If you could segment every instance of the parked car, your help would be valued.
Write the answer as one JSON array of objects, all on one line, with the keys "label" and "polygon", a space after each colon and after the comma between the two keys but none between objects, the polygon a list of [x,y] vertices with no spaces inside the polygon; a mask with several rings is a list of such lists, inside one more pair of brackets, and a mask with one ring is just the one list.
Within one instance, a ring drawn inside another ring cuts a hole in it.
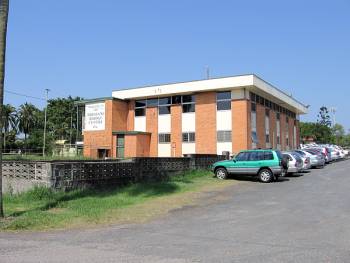
[{"label": "parked car", "polygon": [[304,150],[296,150],[295,152],[299,153],[300,155],[305,156],[310,158],[311,167],[314,168],[323,168],[325,165],[325,160],[324,155],[319,151],[306,150],[308,149]]},{"label": "parked car", "polygon": [[299,155],[294,152],[284,152],[282,153],[288,160],[288,167],[287,174],[299,173],[300,172],[303,170],[303,163],[302,159]]},{"label": "parked car", "polygon": [[281,152],[277,150],[272,150],[250,150],[242,151],[238,154],[234,158],[230,160],[220,161],[213,164],[212,168],[217,178],[222,179],[226,179],[229,174],[242,174],[254,176],[257,176],[261,182],[268,183],[278,179],[279,176],[283,176],[287,170],[288,166],[287,160],[283,158]]},{"label": "parked car", "polygon": [[309,150],[316,151],[322,153],[325,158],[325,162],[328,163],[330,163],[332,161],[331,150],[330,148],[322,146],[318,146],[316,147],[304,148],[304,150]]},{"label": "parked car", "polygon": [[302,170],[302,171],[306,171],[310,169],[311,169],[311,164],[310,157],[305,155],[303,155],[297,152],[298,151],[293,151],[293,153],[297,154],[302,160],[302,165],[303,163]]}]

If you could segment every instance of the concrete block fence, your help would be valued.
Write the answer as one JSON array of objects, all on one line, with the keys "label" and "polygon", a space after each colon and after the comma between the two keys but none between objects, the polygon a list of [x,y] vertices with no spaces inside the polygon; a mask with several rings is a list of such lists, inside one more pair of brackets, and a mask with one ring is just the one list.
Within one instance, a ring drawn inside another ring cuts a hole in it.
[{"label": "concrete block fence", "polygon": [[199,155],[198,154],[185,157],[154,157],[136,158],[124,160],[63,161],[50,161],[46,162],[40,161],[3,161],[2,171],[3,173],[3,191],[6,192],[16,193],[28,190],[36,185],[48,187],[59,190],[69,190],[84,187],[94,187],[108,185],[120,185],[131,182],[152,181],[163,180],[172,175],[190,170],[203,169],[207,169],[215,162],[219,160],[223,160],[226,156],[210,155]]}]

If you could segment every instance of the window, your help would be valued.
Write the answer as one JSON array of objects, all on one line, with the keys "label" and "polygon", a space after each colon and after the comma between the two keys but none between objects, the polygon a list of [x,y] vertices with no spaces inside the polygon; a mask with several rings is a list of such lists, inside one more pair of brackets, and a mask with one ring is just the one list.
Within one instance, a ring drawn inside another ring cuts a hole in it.
[{"label": "window", "polygon": [[280,142],[280,136],[277,136],[277,143],[279,146]]},{"label": "window", "polygon": [[141,116],[145,116],[145,108],[136,108],[135,111],[135,116],[137,117]]},{"label": "window", "polygon": [[264,160],[264,153],[261,151],[253,151],[255,152],[250,152],[249,159],[247,160],[252,161],[257,161]]},{"label": "window", "polygon": [[171,97],[167,97],[163,98],[159,98],[158,103],[160,105],[171,105]]},{"label": "window", "polygon": [[265,137],[266,143],[270,143],[270,135],[268,134],[265,135],[266,139]]},{"label": "window", "polygon": [[289,138],[286,138],[286,146],[289,146]]},{"label": "window", "polygon": [[195,104],[183,104],[182,107],[183,113],[186,113],[195,112]]},{"label": "window", "polygon": [[183,95],[182,98],[182,103],[194,103],[195,101],[195,95]]},{"label": "window", "polygon": [[274,158],[273,153],[269,151],[265,151],[264,154],[264,160],[273,160]]},{"label": "window", "polygon": [[217,109],[218,111],[225,110],[231,110],[231,92],[229,91],[227,92],[217,92],[216,96],[217,100]]},{"label": "window", "polygon": [[158,98],[154,99],[147,99],[147,107],[157,107],[158,105]]},{"label": "window", "polygon": [[157,136],[159,136],[159,143],[170,143],[171,139],[171,137],[170,133],[161,133]]},{"label": "window", "polygon": [[170,114],[171,97],[166,97],[162,98],[159,98],[158,102],[159,106],[158,111],[159,115]]},{"label": "window", "polygon": [[193,132],[185,132],[183,133],[182,134],[182,141],[185,142],[195,142],[195,133]]},{"label": "window", "polygon": [[229,110],[231,109],[231,100],[227,100],[229,101],[217,101],[217,109],[218,111]]},{"label": "window", "polygon": [[159,106],[159,115],[170,114],[170,106]]},{"label": "window", "polygon": [[236,161],[247,161],[249,157],[249,152],[242,152],[240,153],[235,157]]},{"label": "window", "polygon": [[250,92],[250,100],[253,102],[257,101],[256,100],[256,95],[254,93]]},{"label": "window", "polygon": [[256,112],[256,104],[255,103],[251,103],[251,110],[252,112]]},{"label": "window", "polygon": [[182,107],[183,113],[186,113],[195,112],[195,95],[183,95],[182,98]]},{"label": "window", "polygon": [[265,116],[269,116],[268,117],[270,116],[270,110],[269,109],[265,109]]},{"label": "window", "polygon": [[232,132],[230,131],[217,131],[217,142],[231,142],[232,140]]},{"label": "window", "polygon": [[181,96],[179,95],[177,96],[172,96],[172,104],[181,104]]},{"label": "window", "polygon": [[146,100],[138,100],[136,101],[135,102],[135,116],[137,117],[141,116],[145,116]]},{"label": "window", "polygon": [[256,131],[252,131],[251,136],[252,142],[254,143],[258,143],[257,132]]},{"label": "window", "polygon": [[276,113],[276,119],[279,120],[280,120],[280,113]]}]

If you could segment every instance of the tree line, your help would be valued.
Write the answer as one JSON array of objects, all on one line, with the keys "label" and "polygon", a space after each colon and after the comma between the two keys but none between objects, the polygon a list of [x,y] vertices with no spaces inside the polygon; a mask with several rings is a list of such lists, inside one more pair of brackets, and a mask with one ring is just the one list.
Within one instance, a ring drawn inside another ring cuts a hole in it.
[{"label": "tree line", "polygon": [[312,138],[316,142],[321,143],[325,143],[336,144],[342,146],[350,146],[350,132],[347,133],[342,125],[337,123],[332,123],[329,113],[328,107],[322,106],[320,109],[317,120],[316,122],[300,122],[300,135],[302,142]]},{"label": "tree line", "polygon": [[[22,152],[40,152],[43,146],[44,124],[44,109],[42,110],[30,103],[26,102],[17,108],[10,104],[3,105],[2,110],[2,145],[5,152],[13,151]],[[55,140],[65,140],[72,144],[76,142],[77,138],[77,119],[76,108],[74,103],[82,98],[69,96],[66,98],[58,98],[48,100],[47,111],[47,122],[46,143],[47,153],[51,152]]]}]

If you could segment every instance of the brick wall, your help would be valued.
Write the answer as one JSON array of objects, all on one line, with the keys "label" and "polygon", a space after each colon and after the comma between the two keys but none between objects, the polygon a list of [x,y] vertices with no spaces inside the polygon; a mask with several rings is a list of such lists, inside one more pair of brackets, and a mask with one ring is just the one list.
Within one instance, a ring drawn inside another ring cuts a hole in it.
[{"label": "brick wall", "polygon": [[134,105],[135,107],[134,102],[134,100],[132,100],[128,102],[128,108],[127,125],[127,131],[134,131]]},{"label": "brick wall", "polygon": [[196,126],[195,124],[196,130],[196,154],[216,154],[217,143],[216,142],[216,92],[206,92],[202,93],[196,94]]},{"label": "brick wall", "polygon": [[181,105],[172,105],[171,108],[171,141],[172,147],[175,147],[175,156],[174,155],[174,149],[170,150],[173,157],[180,157],[182,156],[182,109]]},{"label": "brick wall", "polygon": [[146,131],[150,133],[151,133],[150,144],[150,157],[157,157],[158,155],[158,108],[154,107],[152,107],[146,109]]},{"label": "brick wall", "polygon": [[269,129],[270,135],[270,142],[271,148],[277,148],[277,134],[276,121],[277,121],[276,117],[276,113],[272,110],[270,110],[270,116],[269,114],[270,122],[270,131]]},{"label": "brick wall", "polygon": [[232,116],[232,152],[237,153],[241,150],[247,149],[251,148],[251,144],[250,111],[250,102],[244,99],[242,100],[234,100],[231,102]]},{"label": "brick wall", "polygon": [[256,123],[257,135],[258,141],[257,148],[266,148],[265,131],[265,107],[259,104],[256,104]]},{"label": "brick wall", "polygon": [[119,131],[127,129],[128,107],[127,102],[116,100],[105,100],[105,130],[101,131],[83,131],[84,139],[84,149],[83,153],[85,157],[98,158],[98,149],[108,149],[110,157],[116,157],[116,138],[113,138],[112,131]]}]

